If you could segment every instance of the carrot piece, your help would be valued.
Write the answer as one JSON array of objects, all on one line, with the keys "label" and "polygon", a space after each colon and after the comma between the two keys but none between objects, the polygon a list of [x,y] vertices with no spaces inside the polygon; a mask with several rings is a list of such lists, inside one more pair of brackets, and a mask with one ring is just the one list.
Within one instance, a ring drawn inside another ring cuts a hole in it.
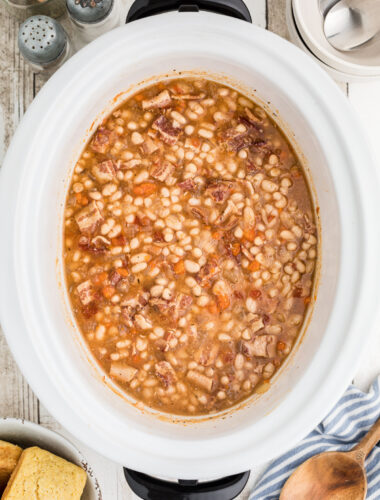
[{"label": "carrot piece", "polygon": [[284,342],[280,341],[277,344],[277,350],[280,351],[284,351],[286,348],[286,344]]},{"label": "carrot piece", "polygon": [[117,268],[117,272],[120,276],[124,277],[128,277],[129,273],[127,269],[125,268]]},{"label": "carrot piece", "polygon": [[88,198],[80,193],[76,193],[76,199],[77,203],[78,203],[83,206],[87,205],[89,201]]},{"label": "carrot piece", "polygon": [[144,98],[144,95],[142,94],[138,94],[134,96],[134,98],[137,102],[141,102]]},{"label": "carrot piece", "polygon": [[250,242],[253,242],[255,238],[255,233],[254,229],[247,229],[249,230],[245,230],[243,233],[244,238]]},{"label": "carrot piece", "polygon": [[106,285],[108,286],[103,287],[102,292],[103,296],[108,299],[109,299],[113,296],[115,292],[115,288],[111,285]]},{"label": "carrot piece", "polygon": [[216,240],[217,240],[221,239],[222,235],[223,234],[219,231],[214,231],[212,234],[212,238]]},{"label": "carrot piece", "polygon": [[178,262],[174,264],[173,269],[174,267],[174,272],[177,274],[181,274],[185,273],[184,260],[179,260]]},{"label": "carrot piece", "polygon": [[241,247],[239,243],[237,242],[232,245],[232,253],[235,257],[236,256],[240,253]]},{"label": "carrot piece", "polygon": [[139,185],[135,186],[134,185],[133,192],[134,194],[140,196],[148,196],[153,193],[157,191],[157,185],[149,182],[145,183],[143,183]]},{"label": "carrot piece", "polygon": [[248,269],[253,272],[256,271],[258,271],[260,268],[260,263],[258,261],[254,260],[249,264]]},{"label": "carrot piece", "polygon": [[312,297],[308,296],[304,298],[304,304],[306,305],[310,303],[311,302],[311,298]]},{"label": "carrot piece", "polygon": [[93,276],[92,280],[95,285],[100,285],[107,277],[108,276],[106,272],[102,272]]},{"label": "carrot piece", "polygon": [[226,295],[217,295],[216,297],[218,308],[222,311],[228,308],[230,304],[230,300],[228,296]]},{"label": "carrot piece", "polygon": [[211,314],[216,315],[219,311],[217,305],[214,301],[211,301],[208,306],[208,309]]}]

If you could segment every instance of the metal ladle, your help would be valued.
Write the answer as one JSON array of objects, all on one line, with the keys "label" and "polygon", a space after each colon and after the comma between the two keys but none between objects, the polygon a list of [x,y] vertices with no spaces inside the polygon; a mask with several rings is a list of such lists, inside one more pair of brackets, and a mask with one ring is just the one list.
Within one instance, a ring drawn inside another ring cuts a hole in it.
[{"label": "metal ladle", "polygon": [[320,0],[320,6],[324,24],[324,32],[329,43],[338,50],[343,51],[350,51],[366,46],[367,52],[370,45],[371,52],[379,54],[380,48],[380,0]]}]

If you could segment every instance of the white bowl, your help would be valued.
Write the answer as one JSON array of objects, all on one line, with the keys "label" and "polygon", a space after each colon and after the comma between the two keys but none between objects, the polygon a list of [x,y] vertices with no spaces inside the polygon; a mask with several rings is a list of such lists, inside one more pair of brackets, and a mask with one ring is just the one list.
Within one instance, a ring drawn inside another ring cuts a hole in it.
[{"label": "white bowl", "polygon": [[102,500],[102,496],[97,479],[95,477],[92,469],[83,455],[65,438],[59,434],[48,429],[40,425],[24,420],[12,418],[0,418],[0,440],[7,441],[20,446],[24,449],[28,447],[37,446],[57,455],[79,466],[85,470],[87,474],[87,482],[81,500]]},{"label": "white bowl", "polygon": [[364,49],[343,52],[336,49],[331,45],[324,34],[323,19],[319,5],[319,0],[310,0],[306,2],[303,0],[291,0],[295,23],[302,39],[312,53],[320,60],[330,67],[340,72],[365,77],[380,77],[380,53],[374,56],[368,57]]},{"label": "white bowl", "polygon": [[[0,311],[2,324],[10,347],[23,373],[48,410],[74,435],[104,455],[126,466],[155,475],[182,478],[208,478],[240,472],[272,458],[287,449],[312,429],[333,405],[351,381],[372,326],[379,294],[378,286],[380,243],[377,230],[380,193],[374,163],[356,119],[346,99],[328,76],[303,52],[275,35],[241,21],[209,13],[169,13],[138,21],[110,32],[76,54],[46,84],[28,110],[12,141],[1,174],[0,199],[0,233],[8,243],[0,246],[1,281],[0,290]],[[254,397],[240,409],[212,419],[172,419],[146,411],[139,411],[108,381],[92,358],[76,328],[63,283],[62,264],[62,220],[65,195],[75,162],[94,128],[114,106],[140,86],[177,73],[204,75],[227,83],[260,100],[274,119],[286,130],[295,148],[304,152],[307,162],[307,175],[312,176],[322,225],[321,241],[322,265],[318,295],[309,327],[265,394]]]},{"label": "white bowl", "polygon": [[380,80],[380,72],[373,74],[367,74],[362,72],[352,73],[339,70],[334,67],[330,66],[324,62],[311,50],[313,45],[308,46],[302,38],[295,22],[292,5],[294,0],[287,0],[286,5],[286,21],[290,39],[294,44],[308,54],[317,63],[336,81],[345,83],[347,82],[352,83],[356,82],[367,83]]}]

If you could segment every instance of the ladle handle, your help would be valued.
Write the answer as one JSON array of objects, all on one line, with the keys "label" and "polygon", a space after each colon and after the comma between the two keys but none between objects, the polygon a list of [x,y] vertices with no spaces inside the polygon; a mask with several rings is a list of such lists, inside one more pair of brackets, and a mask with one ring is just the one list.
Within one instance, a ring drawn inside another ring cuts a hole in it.
[{"label": "ladle handle", "polygon": [[351,451],[357,461],[363,463],[365,459],[380,439],[380,417],[364,437]]}]

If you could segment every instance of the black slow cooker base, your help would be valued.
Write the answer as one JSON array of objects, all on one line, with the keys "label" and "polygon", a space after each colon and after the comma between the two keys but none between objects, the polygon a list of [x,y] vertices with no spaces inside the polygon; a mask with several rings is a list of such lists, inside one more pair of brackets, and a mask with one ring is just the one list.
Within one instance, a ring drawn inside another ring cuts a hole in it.
[{"label": "black slow cooker base", "polygon": [[178,480],[178,482],[173,482],[161,480],[139,472],[124,468],[124,473],[127,483],[135,494],[144,500],[232,500],[240,494],[246,485],[250,474],[249,471],[208,482],[204,482],[200,483],[196,480]]},{"label": "black slow cooker base", "polygon": [[[201,483],[197,480],[180,480],[176,482],[164,481],[124,467],[124,473],[127,483],[135,494],[144,500],[232,500],[238,496],[244,488],[250,475],[249,471],[208,482]],[[196,12],[203,10],[225,15],[246,21],[252,22],[250,14],[243,0],[135,0],[128,13],[126,23],[165,12],[173,11],[186,12]]]}]

